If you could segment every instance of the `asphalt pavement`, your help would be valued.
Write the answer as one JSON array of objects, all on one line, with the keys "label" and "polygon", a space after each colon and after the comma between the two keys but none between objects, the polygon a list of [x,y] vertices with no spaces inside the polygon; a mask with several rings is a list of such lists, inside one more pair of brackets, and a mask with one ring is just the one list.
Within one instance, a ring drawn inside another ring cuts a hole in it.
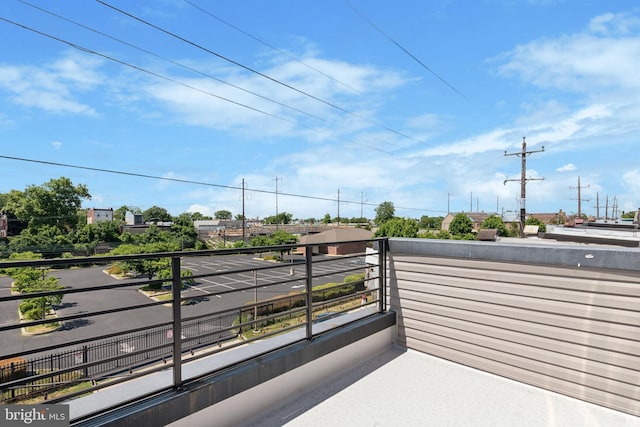
[{"label": "asphalt pavement", "polygon": [[[274,263],[261,260],[248,255],[229,255],[231,256],[185,257],[182,261],[182,268],[191,270],[194,275],[214,274],[214,276],[200,278],[182,292],[183,297],[193,297],[193,303],[182,305],[182,318],[207,314],[233,307],[241,307],[255,300],[256,292],[252,290],[228,293],[226,292],[258,284],[257,297],[262,300],[280,295],[284,296],[304,288],[306,271],[303,257],[294,257],[292,262]],[[19,329],[0,332],[0,360],[11,354],[51,346],[63,346],[67,342],[110,334],[137,328],[142,328],[172,320],[172,311],[169,304],[156,306],[65,321],[59,330],[40,335],[24,336]],[[150,299],[138,290],[143,285],[134,283],[130,286],[114,289],[66,294],[61,304],[55,310],[59,317],[85,314],[116,308],[150,303]],[[49,270],[48,274],[60,278],[59,283],[69,289],[90,289],[97,286],[138,281],[143,279],[117,279],[105,273],[105,266],[56,270]],[[313,263],[313,275],[324,275],[314,279],[314,285],[330,282],[341,282],[345,275],[361,272],[364,266],[360,261],[335,257],[328,262]],[[0,325],[15,323],[18,319],[18,301],[0,302]],[[0,278],[0,296],[9,295],[11,279],[5,276]],[[270,269],[257,271],[256,277],[253,271],[233,272],[238,270],[270,267]],[[320,261],[328,258],[314,257],[314,261]],[[350,272],[343,271],[352,268],[358,269]]]}]

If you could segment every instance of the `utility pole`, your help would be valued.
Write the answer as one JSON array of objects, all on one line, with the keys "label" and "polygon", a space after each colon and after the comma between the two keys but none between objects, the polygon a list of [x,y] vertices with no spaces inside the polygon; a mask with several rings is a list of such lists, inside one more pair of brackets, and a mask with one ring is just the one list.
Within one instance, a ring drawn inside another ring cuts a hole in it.
[{"label": "utility pole", "polygon": [[[596,219],[601,219],[600,210],[601,207],[599,199],[599,192],[597,192],[596,195],[596,206],[595,204],[596,212]],[[605,209],[605,219],[606,221],[607,219],[607,213]],[[604,207],[607,208],[606,204]]]},{"label": "utility pole", "polygon": [[578,199],[577,197],[578,205],[578,218],[582,218],[581,203],[583,200],[588,202],[591,199],[582,199],[581,196],[581,189],[583,188],[587,188],[591,187],[588,185],[585,187],[580,185],[580,177],[578,177],[578,183],[577,187],[568,187],[571,189],[577,189]]},{"label": "utility pole", "polygon": [[521,179],[507,179],[504,181],[504,185],[510,181],[520,182],[521,186],[520,220],[520,228],[521,234],[523,236],[526,216],[526,182],[534,180],[544,180],[544,178],[526,178],[526,161],[527,155],[540,152],[544,152],[544,146],[539,150],[527,151],[526,146],[526,140],[523,136],[522,143],[522,152],[508,153],[505,151],[504,156],[516,156],[521,157]]},{"label": "utility pole", "polygon": [[278,180],[282,181],[282,179],[277,176],[276,176],[274,180],[275,182],[275,204],[276,214],[275,218],[276,222],[276,230],[278,230],[279,219],[278,216]]},{"label": "utility pole", "polygon": [[243,243],[246,243],[246,227],[245,208],[245,181],[243,177],[242,179],[242,239]]},{"label": "utility pole", "polygon": [[340,226],[340,189],[338,189],[337,202],[337,212],[338,226]]}]

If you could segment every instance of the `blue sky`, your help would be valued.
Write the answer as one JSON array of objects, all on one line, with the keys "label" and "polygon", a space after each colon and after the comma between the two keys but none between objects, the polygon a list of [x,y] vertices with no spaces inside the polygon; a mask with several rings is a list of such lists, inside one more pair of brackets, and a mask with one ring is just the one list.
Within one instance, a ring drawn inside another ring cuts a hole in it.
[{"label": "blue sky", "polygon": [[[104,0],[127,15],[97,1],[69,0],[63,2],[6,0],[0,3],[0,137],[0,194],[66,175],[76,184],[86,184],[93,197],[84,207],[161,206],[173,214],[198,211],[210,215],[221,209],[242,213],[242,179],[245,183],[245,216],[262,218],[285,210],[297,218],[331,216],[373,217],[377,204],[392,201],[399,217],[442,216],[449,211],[517,212],[520,207],[520,182],[521,165],[521,158],[504,154],[521,152],[523,136],[531,153],[527,161],[526,211],[577,213],[579,180],[582,213],[606,213],[634,210],[640,206],[640,144],[640,8],[636,1],[562,0],[407,1],[355,0],[302,1]],[[127,172],[118,175],[95,169]]]}]

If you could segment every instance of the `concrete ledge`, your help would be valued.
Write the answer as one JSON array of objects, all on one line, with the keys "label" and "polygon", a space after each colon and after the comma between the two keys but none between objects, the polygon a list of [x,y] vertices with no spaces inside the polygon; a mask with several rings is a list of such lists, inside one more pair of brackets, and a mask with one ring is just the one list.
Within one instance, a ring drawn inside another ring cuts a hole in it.
[{"label": "concrete ledge", "polygon": [[581,245],[564,245],[556,243],[543,243],[527,244],[526,238],[519,245],[496,242],[397,238],[390,238],[389,243],[391,253],[474,259],[546,265],[571,266],[580,266],[586,268],[613,269],[632,271],[640,271],[640,264],[638,260],[640,253],[640,248],[609,247]]},{"label": "concrete ledge", "polygon": [[[71,424],[81,426],[128,426],[165,425],[202,410],[266,382],[315,360],[367,337],[394,326],[396,321],[395,313],[389,312],[367,317],[326,332],[309,341],[302,341],[254,358],[217,373],[194,380],[186,384],[182,389],[162,392],[155,396],[98,416]],[[192,363],[207,363],[205,359]],[[261,400],[269,401],[263,396]]]}]

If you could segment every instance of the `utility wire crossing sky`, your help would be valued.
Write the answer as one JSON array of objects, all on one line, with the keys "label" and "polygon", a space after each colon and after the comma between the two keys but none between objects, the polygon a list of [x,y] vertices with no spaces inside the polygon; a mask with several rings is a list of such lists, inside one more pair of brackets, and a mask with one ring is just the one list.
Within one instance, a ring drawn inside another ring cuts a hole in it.
[{"label": "utility wire crossing sky", "polygon": [[326,2],[254,2],[186,0],[128,2],[121,0],[47,2],[43,0],[9,0],[0,4],[0,53],[0,194],[67,175],[74,184],[87,184],[92,197],[84,207],[162,206],[175,215],[188,211],[211,215],[219,209],[238,214],[244,201],[247,218],[261,218],[287,211],[297,218],[332,216],[372,218],[379,203],[392,201],[400,217],[441,216],[450,211],[485,211],[516,219],[521,205],[520,186],[507,181],[520,178],[520,161],[503,153],[519,151],[524,136],[529,150],[545,150],[527,159],[526,211],[578,213],[576,185],[581,181],[581,213],[603,217],[640,207],[640,167],[637,160],[640,76],[640,11],[634,1],[561,0],[401,2],[331,0]]}]

